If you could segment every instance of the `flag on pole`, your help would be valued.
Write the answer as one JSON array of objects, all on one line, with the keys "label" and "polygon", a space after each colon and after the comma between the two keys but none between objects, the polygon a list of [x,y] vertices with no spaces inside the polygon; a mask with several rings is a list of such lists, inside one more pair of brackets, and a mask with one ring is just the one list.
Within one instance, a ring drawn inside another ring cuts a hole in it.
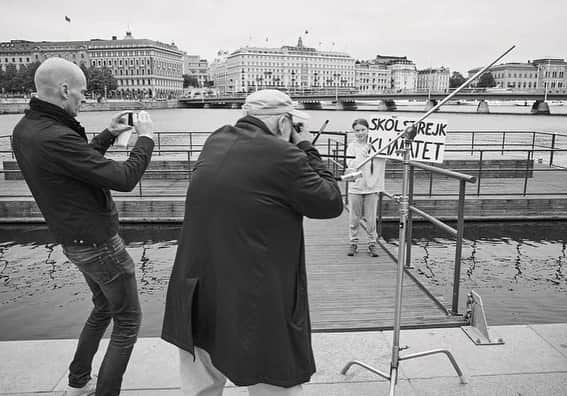
[{"label": "flag on pole", "polygon": [[65,16],[65,21],[70,23],[71,21],[71,19],[67,16]]}]

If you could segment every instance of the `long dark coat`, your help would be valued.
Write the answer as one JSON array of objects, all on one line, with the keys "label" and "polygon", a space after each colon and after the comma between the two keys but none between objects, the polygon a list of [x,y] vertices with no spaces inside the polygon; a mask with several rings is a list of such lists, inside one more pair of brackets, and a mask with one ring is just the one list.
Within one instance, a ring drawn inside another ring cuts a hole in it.
[{"label": "long dark coat", "polygon": [[248,116],[238,121],[236,125],[222,127],[209,137],[197,162],[187,194],[185,218],[167,294],[162,338],[189,352],[197,346],[209,352],[215,366],[238,386],[246,386],[261,383],[289,387],[309,381],[315,370],[311,341],[311,330],[308,302],[303,228],[302,223],[303,216],[314,218],[331,218],[341,215],[343,204],[338,185],[309,142],[302,142],[297,146],[273,136],[260,120]]}]

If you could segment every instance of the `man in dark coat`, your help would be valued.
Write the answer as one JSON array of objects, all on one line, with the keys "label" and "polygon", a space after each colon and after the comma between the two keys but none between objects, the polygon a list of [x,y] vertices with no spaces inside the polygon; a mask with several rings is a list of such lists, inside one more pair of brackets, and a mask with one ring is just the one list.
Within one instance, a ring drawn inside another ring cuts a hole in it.
[{"label": "man in dark coat", "polygon": [[[38,95],[30,101],[30,109],[15,127],[13,134],[13,148],[18,164],[54,238],[62,245],[64,254],[82,273],[92,293],[94,306],[80,335],[74,357],[69,369],[69,385],[63,395],[74,396],[92,394],[96,390],[96,396],[114,396],[119,394],[123,376],[138,334],[141,318],[134,264],[118,233],[118,213],[109,190],[130,191],[138,183],[150,161],[154,145],[151,119],[147,113],[141,111],[134,125],[139,137],[127,160],[120,163],[104,157],[105,152],[120,134],[132,128],[122,122],[125,111],[113,118],[108,128],[88,142],[84,129],[75,117],[79,111],[86,89],[86,79],[79,66],[60,58],[50,58],[40,65],[34,77]],[[91,379],[92,361],[103,335],[111,320],[114,324],[110,341],[96,381]]]},{"label": "man in dark coat", "polygon": [[249,95],[243,108],[248,114],[233,126],[223,126],[209,137],[196,164],[187,194],[185,218],[167,294],[162,337],[180,348],[182,388],[185,395],[221,395],[227,377],[236,385],[249,387],[250,395],[301,395],[301,384],[307,382],[315,371],[311,340],[311,331],[308,302],[303,227],[303,216],[324,219],[339,216],[343,209],[341,193],[333,175],[326,168],[317,151],[310,143],[311,134],[294,128],[293,117],[308,118],[307,114],[294,109],[290,97],[278,90],[262,90]]}]

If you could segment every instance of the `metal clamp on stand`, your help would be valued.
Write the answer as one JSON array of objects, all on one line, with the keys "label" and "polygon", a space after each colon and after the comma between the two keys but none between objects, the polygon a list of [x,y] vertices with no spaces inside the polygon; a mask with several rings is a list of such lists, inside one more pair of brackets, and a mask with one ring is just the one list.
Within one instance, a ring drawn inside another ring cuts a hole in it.
[{"label": "metal clamp on stand", "polygon": [[[403,141],[402,147],[403,155],[403,173],[402,192],[400,200],[399,241],[396,280],[395,305],[392,353],[390,371],[389,375],[360,361],[355,360],[348,362],[340,373],[344,375],[354,365],[360,366],[390,381],[389,396],[395,396],[395,387],[398,381],[398,370],[400,361],[436,354],[442,354],[446,355],[459,377],[462,384],[468,383],[465,376],[450,351],[443,349],[437,349],[400,356],[400,351],[406,347],[400,348],[400,335],[403,279],[406,256],[406,230],[408,222],[409,202],[408,196],[409,184],[410,153],[413,140],[416,135],[418,124],[430,115],[507,54],[516,46],[513,46],[487,66],[477,72],[453,92],[428,111],[387,145],[379,150],[356,167],[357,172],[365,164],[381,153],[401,137]],[[344,176],[345,178],[353,177],[356,172]]]}]

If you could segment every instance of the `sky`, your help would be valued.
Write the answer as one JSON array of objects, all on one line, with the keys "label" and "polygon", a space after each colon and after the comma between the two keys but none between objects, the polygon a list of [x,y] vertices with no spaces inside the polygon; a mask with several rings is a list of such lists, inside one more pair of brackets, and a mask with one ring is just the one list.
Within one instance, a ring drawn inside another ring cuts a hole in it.
[{"label": "sky", "polygon": [[[389,1],[371,0],[262,0],[123,0],[86,0],[0,0],[0,42],[21,39],[33,41],[88,40],[93,38],[108,39],[115,35],[122,39],[129,28],[135,38],[144,38],[175,44],[183,51],[212,61],[219,50],[232,51],[245,46],[279,47],[296,44],[300,35],[305,45],[316,49],[346,52],[356,59],[371,59],[378,55],[406,56],[415,62],[418,69],[445,66],[466,76],[467,70],[489,64],[514,44],[515,49],[500,62],[521,62],[549,56],[567,59],[567,0],[561,0],[393,0]],[[71,19],[70,23],[65,21],[65,15]]]}]

